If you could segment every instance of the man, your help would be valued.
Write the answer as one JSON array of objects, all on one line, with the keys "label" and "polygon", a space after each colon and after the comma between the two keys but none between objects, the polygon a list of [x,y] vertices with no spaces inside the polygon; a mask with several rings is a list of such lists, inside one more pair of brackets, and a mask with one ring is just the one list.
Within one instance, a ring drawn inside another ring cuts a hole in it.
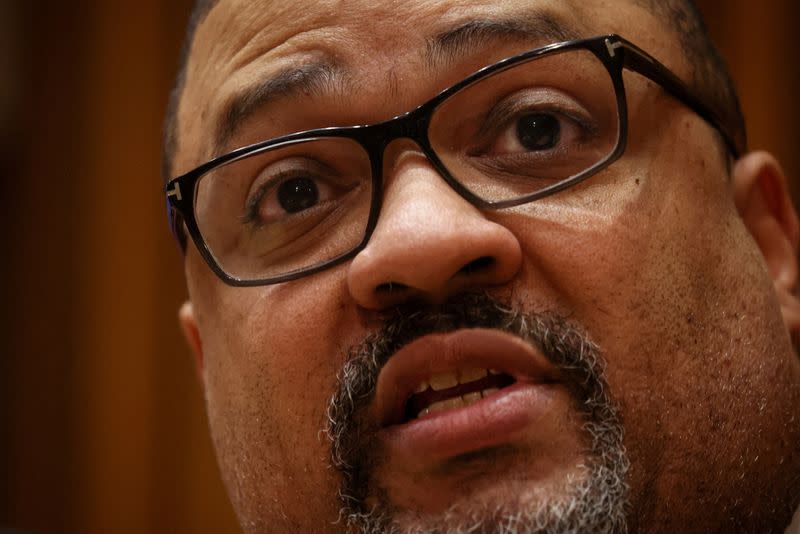
[{"label": "man", "polygon": [[623,532],[783,532],[800,502],[800,363],[791,341],[800,332],[800,302],[796,296],[798,225],[780,166],[768,153],[747,153],[736,97],[693,8],[688,2],[608,1],[319,1],[221,0],[197,5],[168,128],[167,151],[167,193],[175,232],[183,244],[190,299],[180,311],[181,325],[195,354],[223,478],[245,532]]}]

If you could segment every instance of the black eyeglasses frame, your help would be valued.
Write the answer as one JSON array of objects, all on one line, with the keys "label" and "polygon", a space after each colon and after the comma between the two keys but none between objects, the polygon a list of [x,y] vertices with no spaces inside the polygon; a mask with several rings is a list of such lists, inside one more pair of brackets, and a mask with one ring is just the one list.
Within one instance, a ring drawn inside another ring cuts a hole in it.
[{"label": "black eyeglasses frame", "polygon": [[[409,138],[417,144],[443,179],[461,196],[481,210],[494,210],[525,204],[566,189],[586,179],[607,167],[622,156],[627,145],[628,129],[627,102],[622,72],[627,69],[640,74],[657,84],[707,122],[719,132],[734,160],[743,151],[714,111],[697,98],[684,82],[656,59],[618,34],[600,36],[557,43],[531,50],[502,60],[485,67],[446,89],[413,110],[377,124],[322,128],[299,132],[245,146],[215,158],[182,175],[168,181],[164,187],[171,230],[183,249],[187,246],[186,237],[182,229],[184,224],[200,254],[219,278],[229,285],[244,287],[274,284],[290,281],[319,272],[351,259],[365,248],[377,224],[383,196],[382,158],[385,147],[396,138]],[[606,158],[575,176],[529,195],[505,201],[489,202],[476,196],[453,177],[432,148],[428,135],[430,121],[436,108],[452,95],[486,77],[530,60],[575,49],[584,49],[593,53],[608,70],[616,93],[619,125],[617,146]],[[363,239],[354,248],[325,262],[273,277],[252,280],[233,277],[221,268],[202,236],[194,214],[194,202],[197,183],[201,177],[218,167],[277,147],[329,137],[353,139],[365,149],[370,159],[373,184],[370,210]]]}]

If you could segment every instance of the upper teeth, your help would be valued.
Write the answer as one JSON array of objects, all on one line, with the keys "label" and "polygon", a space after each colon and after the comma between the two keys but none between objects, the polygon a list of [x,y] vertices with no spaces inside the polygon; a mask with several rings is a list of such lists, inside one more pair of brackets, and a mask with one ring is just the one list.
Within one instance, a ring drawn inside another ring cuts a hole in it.
[{"label": "upper teeth", "polygon": [[[433,391],[440,391],[446,389],[452,388],[460,384],[464,384],[476,381],[486,377],[489,371],[487,369],[475,368],[468,368],[455,371],[435,374],[430,377],[429,381],[421,382],[414,392],[421,393],[425,391],[430,387]],[[498,374],[494,371],[493,374]]]}]

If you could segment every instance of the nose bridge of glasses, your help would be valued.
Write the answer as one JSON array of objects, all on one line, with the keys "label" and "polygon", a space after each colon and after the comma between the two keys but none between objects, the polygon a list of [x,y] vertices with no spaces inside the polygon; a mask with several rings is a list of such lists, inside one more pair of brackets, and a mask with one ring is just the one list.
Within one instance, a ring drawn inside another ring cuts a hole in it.
[{"label": "nose bridge of glasses", "polygon": [[364,133],[368,142],[373,145],[374,149],[382,152],[394,140],[402,138],[409,138],[419,145],[427,145],[427,132],[430,116],[429,106],[424,105],[412,110],[368,127]]},{"label": "nose bridge of glasses", "polygon": [[413,155],[424,157],[432,169],[459,195],[475,206],[483,208],[489,206],[486,202],[475,196],[452,176],[442,163],[432,147],[428,134],[432,113],[435,108],[435,101],[429,101],[418,108],[385,121],[368,127],[363,132],[362,143],[368,146],[373,167],[381,182],[385,182],[390,169],[396,168],[401,159]]}]

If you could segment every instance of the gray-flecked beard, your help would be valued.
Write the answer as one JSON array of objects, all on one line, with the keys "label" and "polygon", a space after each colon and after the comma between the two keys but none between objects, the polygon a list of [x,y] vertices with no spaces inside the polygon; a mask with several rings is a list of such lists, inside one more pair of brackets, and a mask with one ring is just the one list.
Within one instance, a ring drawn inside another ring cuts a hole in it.
[{"label": "gray-flecked beard", "polygon": [[[338,387],[329,404],[326,432],[331,442],[331,465],[341,473],[341,516],[350,530],[368,533],[398,532],[433,533],[627,532],[626,511],[628,507],[627,473],[629,465],[623,444],[623,428],[619,414],[609,395],[604,375],[604,363],[597,348],[582,331],[555,314],[528,312],[506,306],[486,294],[460,295],[433,310],[411,305],[393,310],[382,329],[351,350],[350,356],[339,375]],[[366,417],[367,408],[374,397],[378,373],[395,352],[418,337],[428,334],[453,331],[462,328],[493,328],[514,334],[534,345],[560,370],[582,417],[588,452],[583,465],[585,475],[578,480],[564,481],[566,491],[558,497],[530,502],[515,497],[504,503],[458,505],[435,516],[421,516],[395,507],[372,475],[384,456],[375,436],[378,429]]]}]

